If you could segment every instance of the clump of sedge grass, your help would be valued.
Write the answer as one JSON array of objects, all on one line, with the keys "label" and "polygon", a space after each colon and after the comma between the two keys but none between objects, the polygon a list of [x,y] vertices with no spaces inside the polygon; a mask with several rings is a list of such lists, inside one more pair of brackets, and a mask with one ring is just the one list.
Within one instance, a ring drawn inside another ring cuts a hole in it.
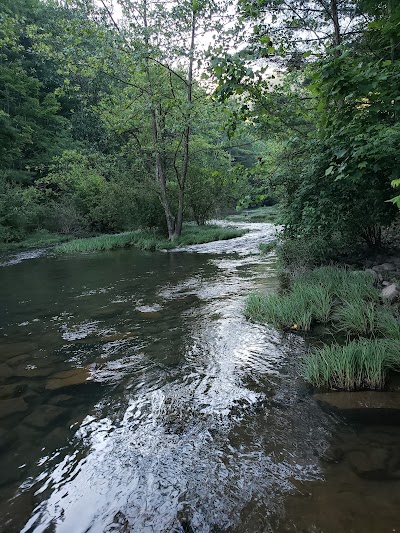
[{"label": "clump of sedge grass", "polygon": [[386,375],[389,370],[400,370],[400,341],[391,339],[363,339],[354,341],[342,346],[338,345],[326,346],[306,356],[303,363],[302,374],[305,380],[316,388],[321,389],[337,389],[349,391],[365,389],[382,389],[385,384]]},{"label": "clump of sedge grass", "polygon": [[[253,320],[268,323],[277,327],[288,328],[297,325],[296,329],[308,331],[313,322],[327,323],[332,319],[336,322],[339,329],[350,334],[367,335],[373,335],[379,328],[377,324],[381,323],[381,329],[388,328],[395,329],[395,324],[391,322],[387,316],[379,318],[379,293],[373,284],[373,278],[369,273],[361,272],[356,272],[341,268],[329,267],[321,267],[312,271],[308,271],[298,275],[292,283],[289,291],[278,297],[270,294],[258,295],[259,301],[254,311],[254,300],[249,299],[246,308],[246,315]],[[259,311],[263,307],[262,319]]]}]

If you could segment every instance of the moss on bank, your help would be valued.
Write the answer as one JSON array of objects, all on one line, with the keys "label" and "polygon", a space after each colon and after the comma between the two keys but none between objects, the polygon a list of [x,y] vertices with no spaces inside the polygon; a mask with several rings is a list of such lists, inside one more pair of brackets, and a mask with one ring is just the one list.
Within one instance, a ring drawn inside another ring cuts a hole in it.
[{"label": "moss on bank", "polygon": [[55,253],[84,253],[109,250],[131,246],[150,251],[170,249],[195,244],[200,244],[220,240],[225,240],[241,236],[248,230],[207,225],[208,226],[200,226],[188,225],[184,227],[181,237],[172,242],[165,238],[162,234],[148,230],[139,230],[115,234],[100,235],[96,237],[77,239],[72,241],[55,247]]}]

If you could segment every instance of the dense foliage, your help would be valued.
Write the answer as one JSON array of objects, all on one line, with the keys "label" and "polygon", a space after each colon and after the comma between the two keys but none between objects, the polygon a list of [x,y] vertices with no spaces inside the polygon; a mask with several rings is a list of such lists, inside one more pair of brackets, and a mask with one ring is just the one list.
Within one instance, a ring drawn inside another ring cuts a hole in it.
[{"label": "dense foliage", "polygon": [[383,239],[383,230],[391,225],[398,213],[395,204],[400,204],[393,188],[399,185],[400,107],[400,5],[392,0],[382,2],[334,0],[330,2],[299,0],[240,0],[243,24],[240,30],[248,45],[238,53],[224,52],[213,58],[212,75],[217,84],[216,96],[222,100],[235,95],[245,103],[241,109],[241,117],[252,121],[269,140],[264,160],[264,181],[266,189],[273,186],[280,196],[286,238],[302,244],[318,244],[308,251],[324,259],[352,247],[358,241],[372,247],[381,247]]},{"label": "dense foliage", "polygon": [[[184,45],[188,36],[188,14],[195,13],[199,28],[205,21],[201,19],[211,3],[193,4],[181,2],[181,10],[166,13],[160,4],[157,10],[145,1],[123,2],[124,14],[117,22],[111,11],[112,3],[38,1],[6,1],[2,4],[0,15],[0,242],[17,241],[38,230],[69,234],[122,231],[140,227],[168,229],[170,238],[179,235],[184,215],[202,224],[215,215],[218,209],[235,206],[249,191],[248,181],[236,167],[242,161],[234,159],[239,151],[224,133],[224,107],[218,106],[192,76],[189,84],[186,76],[188,54]],[[246,144],[248,167],[254,163],[259,145],[252,147],[252,133],[245,125],[242,129],[247,138],[236,141],[236,145]],[[135,8],[141,13],[141,24],[135,23]],[[159,21],[169,19],[170,24],[162,26]]]}]

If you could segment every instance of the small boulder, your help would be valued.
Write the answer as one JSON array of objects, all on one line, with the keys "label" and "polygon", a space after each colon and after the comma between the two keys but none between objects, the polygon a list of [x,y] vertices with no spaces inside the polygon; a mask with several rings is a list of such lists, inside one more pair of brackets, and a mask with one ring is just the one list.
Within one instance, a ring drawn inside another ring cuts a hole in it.
[{"label": "small boulder", "polygon": [[400,419],[400,393],[393,392],[360,391],[362,392],[335,392],[316,394],[313,396],[318,402],[327,407],[332,408],[348,416],[360,418],[368,422],[397,423]]},{"label": "small boulder", "polygon": [[0,401],[0,418],[5,418],[12,415],[25,412],[28,408],[28,406],[24,400],[20,397],[16,398],[6,399]]},{"label": "small boulder", "polygon": [[44,428],[53,423],[65,414],[66,410],[62,408],[56,406],[50,405],[41,405],[33,412],[24,419],[24,423],[35,428]]},{"label": "small boulder", "polygon": [[388,272],[396,270],[396,265],[392,263],[382,263],[384,264],[377,265],[371,268],[375,271],[378,272]]},{"label": "small boulder", "polygon": [[46,385],[46,389],[50,390],[54,390],[68,387],[76,385],[80,385],[85,383],[91,378],[91,374],[89,369],[85,368],[76,368],[58,373],[50,377]]},{"label": "small boulder", "polygon": [[0,382],[12,376],[13,376],[13,372],[10,367],[6,364],[0,364]]},{"label": "small boulder", "polygon": [[379,281],[378,280],[378,272],[370,268],[368,268],[363,271],[369,274],[370,274],[374,281],[375,282]]},{"label": "small boulder", "polygon": [[400,295],[400,291],[397,285],[393,283],[389,285],[384,287],[381,292],[381,298],[386,301],[390,303],[391,303],[399,299]]},{"label": "small boulder", "polygon": [[26,389],[26,384],[16,383],[18,384],[12,384],[8,385],[0,386],[0,399],[4,399],[13,398],[18,396],[22,394]]},{"label": "small boulder", "polygon": [[387,470],[387,465],[389,458],[389,453],[387,449],[381,448],[374,448],[366,451],[359,450],[350,452],[347,456],[347,458],[354,472],[361,478],[375,480],[382,480],[386,479],[390,476]]}]

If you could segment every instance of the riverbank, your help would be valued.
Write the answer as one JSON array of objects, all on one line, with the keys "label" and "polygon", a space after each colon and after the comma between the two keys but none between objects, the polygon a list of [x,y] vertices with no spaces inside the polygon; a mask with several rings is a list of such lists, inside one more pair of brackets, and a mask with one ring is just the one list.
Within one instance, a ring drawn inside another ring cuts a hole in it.
[{"label": "riverbank", "polygon": [[55,253],[69,253],[102,251],[134,246],[143,250],[161,250],[196,244],[200,244],[239,237],[245,234],[249,230],[230,227],[222,227],[215,225],[196,226],[192,224],[185,224],[181,237],[173,242],[169,241],[161,232],[149,230],[137,230],[114,234],[87,235],[79,238],[72,235],[64,235],[41,231],[34,233],[22,241],[7,243],[0,243],[0,253],[17,252],[41,248],[54,248]]},{"label": "riverbank", "polygon": [[17,242],[4,242],[0,243],[0,252],[15,252],[28,250],[36,248],[42,248],[49,247],[66,242],[67,242],[75,238],[71,235],[65,235],[43,231],[40,231],[33,233],[27,238]]},{"label": "riverbank", "polygon": [[246,318],[286,331],[307,334],[316,328],[322,329],[325,340],[321,348],[310,350],[304,359],[301,371],[302,376],[316,391],[337,390],[351,391],[366,390],[385,390],[389,373],[400,372],[400,288],[396,282],[397,268],[397,259],[393,258],[394,262],[377,265],[366,263],[373,268],[358,270],[339,265],[295,270],[286,270],[283,284],[278,294],[257,292],[249,295],[245,309]]},{"label": "riverbank", "polygon": [[184,226],[181,236],[172,242],[167,239],[160,232],[148,230],[138,230],[124,233],[103,235],[88,238],[76,239],[67,243],[56,246],[54,250],[57,253],[86,253],[90,252],[103,251],[132,246],[145,251],[168,250],[185,246],[197,244],[201,244],[240,237],[245,234],[248,230],[229,227],[222,227],[214,225],[197,226],[188,224]]}]

